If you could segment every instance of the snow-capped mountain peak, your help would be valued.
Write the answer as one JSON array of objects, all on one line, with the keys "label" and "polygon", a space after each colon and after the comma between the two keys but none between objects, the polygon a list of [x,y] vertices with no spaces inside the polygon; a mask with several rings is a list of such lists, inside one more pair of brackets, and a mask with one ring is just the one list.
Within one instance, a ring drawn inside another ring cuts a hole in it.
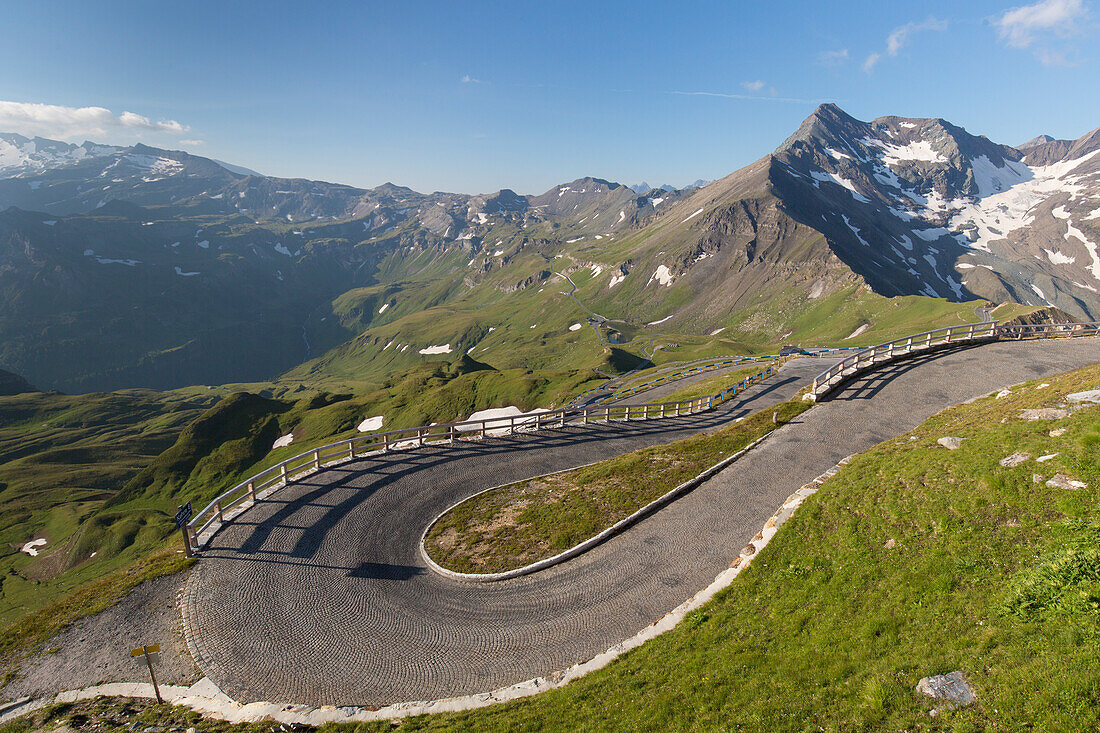
[{"label": "snow-capped mountain peak", "polygon": [[822,105],[774,152],[776,184],[791,189],[810,224],[822,227],[860,272],[886,292],[917,292],[959,300],[975,296],[1037,304],[1051,303],[1078,314],[1097,310],[1096,291],[1100,286],[1100,234],[1092,224],[1100,215],[1100,133],[1095,132],[1073,141],[1037,139],[1024,150],[998,144],[940,119],[882,117],[867,123],[854,119],[834,105]]}]

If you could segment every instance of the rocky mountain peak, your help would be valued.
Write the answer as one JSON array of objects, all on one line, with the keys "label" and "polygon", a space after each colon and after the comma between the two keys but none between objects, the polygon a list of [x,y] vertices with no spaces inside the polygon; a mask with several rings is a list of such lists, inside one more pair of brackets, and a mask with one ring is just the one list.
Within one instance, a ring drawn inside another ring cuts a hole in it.
[{"label": "rocky mountain peak", "polygon": [[1026,142],[1016,146],[1017,149],[1022,151],[1042,145],[1046,143],[1052,142],[1056,139],[1048,135],[1042,134],[1037,136]]}]

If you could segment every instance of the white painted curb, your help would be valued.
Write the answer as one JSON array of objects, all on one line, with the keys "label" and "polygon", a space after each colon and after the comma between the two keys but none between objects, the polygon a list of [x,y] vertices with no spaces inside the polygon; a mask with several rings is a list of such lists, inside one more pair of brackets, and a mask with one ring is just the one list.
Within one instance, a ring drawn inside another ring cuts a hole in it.
[{"label": "white painted curb", "polygon": [[[850,456],[789,496],[727,569],[719,574],[711,584],[640,632],[587,661],[557,672],[484,693],[431,701],[402,702],[377,709],[348,706],[313,706],[264,702],[242,704],[227,697],[206,677],[190,687],[161,686],[161,692],[167,702],[189,708],[207,716],[235,723],[271,719],[281,723],[320,726],[326,723],[367,722],[435,713],[467,711],[561,687],[576,679],[605,666],[622,654],[674,628],[688,613],[701,607],[730,585],[770,541],[779,528],[824,481],[836,474],[854,456]],[[0,713],[0,724],[55,702],[70,702],[104,695],[153,698],[152,686],[147,683],[119,683],[63,692],[54,697],[31,700]]]},{"label": "white painted curb", "polygon": [[[426,537],[432,526],[443,516],[456,507],[477,496],[500,487],[495,487],[473,495],[449,507],[438,515],[429,523],[420,540],[419,547],[421,557],[432,572],[454,580],[483,583],[500,581],[520,577],[557,565],[583,553],[635,524],[715,475],[764,440],[771,432],[753,441],[742,449],[680,485],[594,536],[556,555],[516,569],[495,573],[462,573],[449,570],[441,566],[430,557],[426,548]],[[562,471],[526,480],[532,480],[566,472]]]}]

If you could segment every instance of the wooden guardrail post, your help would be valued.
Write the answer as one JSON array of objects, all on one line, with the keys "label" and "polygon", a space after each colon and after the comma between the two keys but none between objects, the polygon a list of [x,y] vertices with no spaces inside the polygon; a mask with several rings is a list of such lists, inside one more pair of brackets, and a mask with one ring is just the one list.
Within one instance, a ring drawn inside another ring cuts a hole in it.
[{"label": "wooden guardrail post", "polygon": [[249,498],[254,502],[256,501],[255,483],[254,480],[250,480],[247,485],[247,490]]},{"label": "wooden guardrail post", "polygon": [[320,449],[316,449],[313,454],[313,465],[315,469],[319,470],[321,466],[320,455]]}]

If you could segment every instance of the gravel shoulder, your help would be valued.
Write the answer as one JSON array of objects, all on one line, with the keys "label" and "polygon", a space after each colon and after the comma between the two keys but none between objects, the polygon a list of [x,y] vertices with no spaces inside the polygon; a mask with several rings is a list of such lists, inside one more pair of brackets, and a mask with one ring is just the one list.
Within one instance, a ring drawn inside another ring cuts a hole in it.
[{"label": "gravel shoulder", "polygon": [[149,682],[149,676],[143,660],[131,658],[130,649],[149,644],[160,644],[161,652],[153,665],[160,684],[189,685],[199,680],[203,675],[190,656],[182,632],[179,596],[189,571],[184,572],[151,580],[140,585],[118,603],[97,615],[82,619],[51,639],[33,656],[23,661],[18,675],[0,690],[0,697],[11,700],[26,696],[38,697],[109,682]]}]

